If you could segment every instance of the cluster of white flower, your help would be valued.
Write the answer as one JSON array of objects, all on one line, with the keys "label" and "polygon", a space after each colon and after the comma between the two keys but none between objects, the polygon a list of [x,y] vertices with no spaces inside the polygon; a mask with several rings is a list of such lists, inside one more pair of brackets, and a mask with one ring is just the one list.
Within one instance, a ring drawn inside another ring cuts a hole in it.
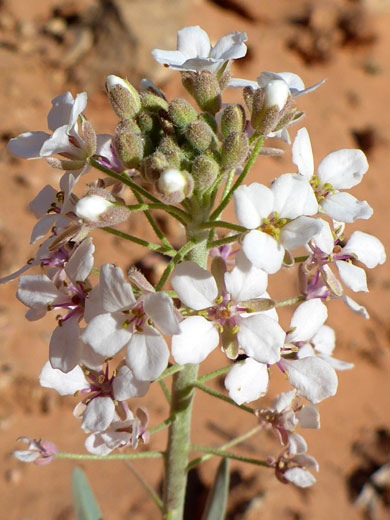
[{"label": "cluster of white flower", "polygon": [[[17,297],[28,309],[26,319],[37,320],[53,309],[60,313],[50,342],[49,358],[40,375],[40,384],[64,395],[78,393],[83,399],[74,410],[88,436],[85,447],[94,454],[105,455],[116,448],[148,441],[147,414],[141,407],[133,414],[126,401],[144,396],[152,382],[165,373],[171,355],[176,365],[199,364],[219,345],[232,364],[224,382],[230,398],[239,406],[266,395],[272,366],[280,368],[294,389],[277,398],[269,408],[255,411],[262,425],[274,428],[284,448],[278,459],[268,459],[280,480],[306,487],[316,481],[307,468],[318,468],[315,460],[306,454],[307,444],[295,431],[297,424],[305,428],[319,428],[318,403],[337,392],[337,371],[351,368],[352,364],[332,358],[336,334],[325,323],[328,315],[326,300],[341,297],[355,311],[368,316],[366,310],[344,293],[343,284],[353,291],[368,291],[365,272],[356,262],[372,268],[385,261],[384,248],[378,238],[356,230],[347,238],[344,224],[371,217],[373,211],[366,201],[359,201],[345,191],[361,181],[369,166],[362,151],[345,149],[326,155],[315,174],[310,142],[306,128],[299,130],[292,146],[292,159],[299,172],[282,174],[270,187],[256,182],[249,185],[240,184],[267,136],[290,140],[286,129],[303,117],[294,100],[324,83],[320,82],[306,90],[301,79],[293,73],[262,73],[256,82],[231,78],[230,62],[246,54],[246,34],[236,32],[221,38],[213,48],[206,33],[197,26],[179,30],[177,51],[153,50],[155,60],[181,72],[183,84],[202,109],[200,115],[184,98],[168,102],[161,91],[144,79],[140,93],[126,80],[110,75],[106,83],[107,93],[119,120],[115,135],[97,135],[83,114],[87,98],[85,92],[74,97],[68,92],[54,99],[47,123],[52,135],[42,132],[27,132],[11,140],[7,149],[16,156],[27,158],[47,157],[51,166],[66,170],[58,191],[47,185],[29,206],[39,220],[32,231],[31,244],[46,237],[33,259],[3,282],[19,277]],[[155,290],[141,273],[131,268],[126,280],[122,270],[112,263],[94,269],[92,229],[113,226],[126,220],[132,213],[157,207],[178,218],[185,227],[190,244],[183,255],[169,248],[165,236],[160,250],[174,257],[171,263],[170,292],[162,290],[162,282]],[[278,323],[277,304],[267,292],[268,276],[293,267],[297,264],[301,292],[290,301],[296,305],[287,331]],[[219,220],[223,208],[233,196],[238,223],[230,226],[237,234],[219,237],[214,230],[229,224]],[[92,166],[105,173],[80,198],[73,192],[83,173]],[[242,88],[247,109],[238,104],[221,105],[221,93],[229,86]],[[207,256],[200,262],[189,254],[200,247],[211,252],[210,271],[206,267]],[[139,207],[126,205],[126,186],[138,193]],[[17,452],[23,460],[34,460],[45,450],[32,442],[33,455]],[[307,255],[294,259],[294,251],[305,245]],[[222,183],[227,187],[218,207],[215,203]],[[20,276],[31,267],[40,273]],[[341,282],[335,276],[331,265],[336,266]],[[109,368],[115,355],[116,369]],[[235,174],[240,179],[232,186]]]}]

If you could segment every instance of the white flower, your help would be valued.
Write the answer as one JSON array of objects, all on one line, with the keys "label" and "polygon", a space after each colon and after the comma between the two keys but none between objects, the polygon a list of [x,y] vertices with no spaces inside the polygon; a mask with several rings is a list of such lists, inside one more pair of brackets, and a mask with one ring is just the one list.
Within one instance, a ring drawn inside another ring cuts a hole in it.
[{"label": "white flower", "polygon": [[207,33],[198,26],[186,27],[178,31],[177,40],[177,51],[166,51],[155,48],[152,52],[154,59],[160,63],[171,68],[183,71],[200,71],[207,70],[212,72],[216,72],[227,62],[232,59],[236,59],[245,56],[247,49],[244,43],[247,39],[246,33],[234,32],[229,34],[219,39],[214,47],[211,46]]},{"label": "white flower", "polygon": [[130,284],[125,282],[122,271],[113,265],[107,264],[101,267],[100,272],[99,285],[93,292],[86,306],[86,317],[88,325],[82,336],[82,340],[91,346],[94,351],[101,355],[109,357],[113,356],[126,346],[126,362],[133,372],[137,379],[151,381],[158,377],[166,367],[168,362],[169,352],[165,341],[155,325],[165,334],[172,334],[178,331],[178,323],[171,298],[162,292],[147,291],[136,300]]},{"label": "white flower", "polygon": [[296,174],[286,174],[279,177],[272,185],[270,189],[263,185],[256,183],[247,186],[242,184],[234,193],[235,210],[237,218],[244,227],[252,230],[244,236],[242,244],[244,253],[253,265],[264,270],[270,274],[277,272],[281,267],[285,253],[285,249],[291,250],[301,246],[308,242],[312,236],[320,230],[320,224],[306,215],[316,215],[318,206],[312,190],[308,182]]},{"label": "white flower", "polygon": [[292,483],[299,487],[304,488],[313,485],[316,481],[315,477],[310,473],[309,469],[314,469],[318,472],[319,468],[317,461],[312,457],[305,453],[291,454],[287,451],[284,451],[274,464],[276,477],[283,483]]},{"label": "white flower", "polygon": [[338,191],[342,189],[348,189],[360,183],[368,168],[367,160],[362,150],[352,149],[343,149],[328,154],[320,163],[317,170],[317,174],[314,175],[314,169],[313,158],[310,140],[306,128],[302,128],[298,132],[292,148],[293,161],[298,167],[298,172],[312,184],[319,204],[324,212],[337,221],[349,223],[354,222],[357,218],[367,219],[371,217],[373,211],[366,201],[360,201],[348,193]]}]

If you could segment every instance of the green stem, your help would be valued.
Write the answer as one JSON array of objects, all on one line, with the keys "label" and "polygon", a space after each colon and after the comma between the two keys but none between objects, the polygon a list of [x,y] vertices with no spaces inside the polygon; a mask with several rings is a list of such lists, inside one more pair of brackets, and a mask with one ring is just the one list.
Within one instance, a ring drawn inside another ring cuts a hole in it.
[{"label": "green stem", "polygon": [[210,249],[216,247],[217,247],[238,241],[241,237],[243,233],[238,233],[240,234],[237,234],[220,239],[209,242],[208,241],[207,248]]},{"label": "green stem", "polygon": [[260,136],[257,141],[243,170],[232,187],[227,194],[224,199],[223,198],[218,206],[210,216],[210,220],[216,220],[220,215],[230,201],[236,189],[241,185],[245,178],[248,173],[255,162],[257,157],[264,142],[265,138],[264,136]]},{"label": "green stem", "polygon": [[184,211],[174,206],[165,204],[160,202],[161,203],[144,203],[129,205],[126,207],[131,211],[148,211],[152,209],[157,209],[165,211],[175,218],[177,218],[182,224],[190,222],[190,216]]},{"label": "green stem", "polygon": [[159,383],[160,386],[169,404],[171,401],[171,395],[169,390],[166,384],[163,380],[160,380]]},{"label": "green stem", "polygon": [[102,230],[118,237],[132,242],[142,246],[159,252],[165,255],[173,257],[177,254],[177,251],[173,249],[169,249],[162,245],[155,244],[133,236],[123,232],[110,227],[101,227]]},{"label": "green stem", "polygon": [[[218,369],[205,375],[198,378],[198,382],[203,383],[208,380],[213,379],[228,372],[232,367],[232,365],[228,365],[220,369]],[[239,361],[241,362],[236,362],[235,365],[242,364],[243,362]]]},{"label": "green stem", "polygon": [[[164,246],[169,247],[167,248],[173,249],[173,248],[169,241],[162,231],[160,230],[149,211],[144,211],[144,214],[155,233],[158,238],[160,239]],[[133,193],[139,203],[143,203],[144,202],[140,194],[137,192],[133,190]]]},{"label": "green stem", "polygon": [[234,454],[235,453],[227,452],[222,449],[217,448],[213,448],[206,446],[192,444],[191,449],[195,451],[199,451],[205,453],[235,460],[252,464],[259,466],[267,467],[271,467],[269,463],[260,460]]},{"label": "green stem", "polygon": [[149,484],[142,476],[129,462],[125,461],[124,462],[126,466],[133,474],[137,479],[142,486],[148,493],[154,502],[160,510],[161,511],[162,511],[163,505],[162,501],[155,491],[152,488]]},{"label": "green stem", "polygon": [[[258,432],[258,431],[264,427],[262,425],[258,425],[250,430],[226,443],[224,445],[220,446],[219,450],[225,450],[232,447],[237,445],[243,442]],[[190,469],[198,464],[207,460],[213,457],[215,455],[212,453],[208,453],[193,460],[188,464],[188,469]]]},{"label": "green stem", "polygon": [[117,460],[134,459],[138,459],[159,458],[164,456],[164,452],[160,451],[150,451],[148,452],[142,452],[126,454],[125,453],[119,454],[111,454],[103,456],[88,454],[79,454],[62,452],[58,452],[54,458],[66,459],[87,460]]},{"label": "green stem", "polygon": [[245,405],[239,405],[234,401],[228,397],[223,394],[208,387],[197,380],[193,382],[193,386],[212,396],[216,398],[224,401],[252,414],[254,414],[254,409]]},{"label": "green stem", "polygon": [[210,222],[205,222],[199,225],[200,230],[201,229],[208,229],[218,227],[226,228],[229,229],[243,233],[248,231],[248,229],[247,229],[242,226],[234,224],[229,222],[221,221],[212,221]]},{"label": "green stem", "polygon": [[181,365],[171,365],[173,366],[169,366],[158,378],[154,380],[154,382],[158,382],[172,375],[177,372],[182,370],[185,367]]},{"label": "green stem", "polygon": [[148,430],[149,435],[152,435],[162,430],[167,427],[171,424],[171,420],[172,419],[168,418],[157,425],[149,429]]},{"label": "green stem", "polygon": [[173,269],[177,263],[179,263],[190,250],[195,247],[196,243],[191,241],[186,243],[180,250],[176,252],[176,254],[169,263],[155,287],[155,291],[160,291],[164,285]]}]

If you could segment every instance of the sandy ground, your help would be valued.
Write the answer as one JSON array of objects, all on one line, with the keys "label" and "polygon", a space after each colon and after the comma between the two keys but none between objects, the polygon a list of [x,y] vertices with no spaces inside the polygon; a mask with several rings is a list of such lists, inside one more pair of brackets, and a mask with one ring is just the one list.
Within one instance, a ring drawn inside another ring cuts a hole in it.
[{"label": "sandy ground", "polygon": [[[388,178],[390,63],[390,14],[387,2],[365,2],[367,9],[362,11],[360,1],[317,1],[197,0],[185,6],[186,25],[201,25],[214,40],[234,30],[248,32],[248,57],[234,67],[235,76],[253,79],[263,70],[292,71],[300,75],[307,86],[327,77],[325,85],[298,103],[307,113],[305,123],[310,133],[316,162],[335,149],[361,146],[368,156],[370,168],[362,183],[353,190],[353,195],[366,200],[374,207],[374,215],[369,221],[359,221],[356,228],[377,235],[390,251]],[[387,264],[367,273],[370,291],[356,298],[371,312],[370,322],[353,314],[339,301],[331,301],[329,324],[337,330],[337,357],[355,363],[355,369],[339,374],[339,393],[320,405],[321,430],[305,434],[310,452],[320,463],[317,485],[304,491],[279,483],[270,471],[233,463],[228,520],[300,520],[389,518],[389,485],[377,490],[377,502],[371,515],[353,505],[356,496],[375,470],[388,461],[390,445],[389,380],[389,306],[390,272]],[[34,218],[28,210],[28,203],[45,183],[56,184],[60,175],[41,161],[22,161],[9,156],[4,146],[10,137],[27,130],[44,130],[51,99],[69,88],[74,94],[88,87],[89,101],[86,114],[99,132],[113,132],[116,119],[103,93],[104,73],[128,73],[117,63],[101,59],[96,34],[79,30],[87,24],[86,9],[96,7],[97,1],[7,0],[0,2],[0,140],[1,195],[0,214],[0,275],[5,275],[21,266],[33,254],[28,242]],[[53,440],[62,451],[82,452],[84,436],[72,414],[74,398],[62,398],[39,387],[37,377],[47,357],[47,345],[53,325],[53,316],[32,324],[24,319],[25,308],[15,299],[15,282],[1,287],[0,318],[0,389],[1,472],[0,517],[12,520],[73,520],[70,484],[73,462],[59,461],[43,468],[21,463],[9,456],[19,435]],[[104,519],[157,519],[157,510],[125,465],[119,462],[82,463],[102,508]],[[209,396],[198,395],[195,402],[193,441],[216,446],[254,426],[254,418],[213,402]],[[97,247],[96,264],[112,261],[125,268],[143,258],[141,249],[95,232],[94,239]],[[197,520],[217,463],[213,460],[205,463],[191,479],[191,507],[185,518]],[[288,146],[282,159],[261,158],[248,179],[267,182],[283,172],[294,171]],[[262,458],[280,451],[276,441],[264,433],[247,441],[238,452]],[[133,75],[152,73],[170,98],[184,94],[178,76],[168,71],[144,70],[138,63]],[[167,407],[159,387],[152,389],[141,403],[149,409],[153,426],[166,417]],[[274,298],[289,297],[295,286],[291,273],[284,273],[270,288]],[[137,466],[157,490],[161,482],[162,471],[158,463],[145,461]],[[153,238],[145,223],[140,219],[131,222],[131,232],[139,236]],[[218,367],[226,361],[215,352],[202,367],[203,374]],[[288,388],[288,384],[274,371],[270,396]],[[163,261],[151,255],[147,261],[154,276],[163,268]],[[172,241],[180,245],[182,231],[166,221]],[[152,438],[150,450],[164,446],[164,432]],[[152,32],[145,35],[145,47],[158,46]],[[226,99],[240,101],[236,92],[229,92]],[[161,33],[158,45],[166,49],[171,43],[163,45]],[[162,16],[161,26],[173,23]],[[167,32],[167,43],[172,41],[171,27]],[[287,315],[281,315],[282,324],[288,324]],[[104,31],[103,19],[97,30]]]}]

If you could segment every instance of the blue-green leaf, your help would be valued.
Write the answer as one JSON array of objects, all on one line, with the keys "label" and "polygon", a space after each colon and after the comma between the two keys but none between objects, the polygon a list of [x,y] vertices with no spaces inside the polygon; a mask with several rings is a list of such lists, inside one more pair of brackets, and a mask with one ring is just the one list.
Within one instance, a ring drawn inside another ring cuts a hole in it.
[{"label": "blue-green leaf", "polygon": [[203,515],[202,520],[224,520],[227,506],[229,483],[229,458],[222,458],[217,470],[215,480],[212,488],[209,494],[204,514]]},{"label": "blue-green leaf", "polygon": [[85,475],[81,468],[76,467],[73,471],[72,478],[72,492],[76,518],[78,520],[102,520],[102,516],[92,491]]}]

